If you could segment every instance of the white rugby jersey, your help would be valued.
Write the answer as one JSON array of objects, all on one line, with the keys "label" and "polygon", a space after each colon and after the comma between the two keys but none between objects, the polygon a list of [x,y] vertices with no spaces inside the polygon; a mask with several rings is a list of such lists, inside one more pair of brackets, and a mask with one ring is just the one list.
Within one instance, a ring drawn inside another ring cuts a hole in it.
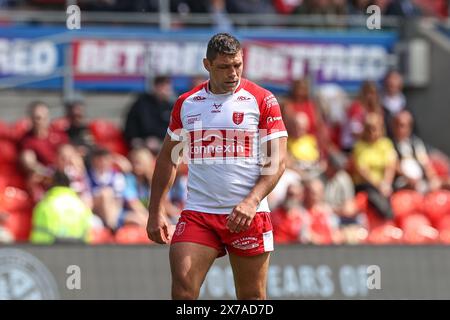
[{"label": "white rugby jersey", "polygon": [[[241,79],[240,83],[234,92],[225,94],[214,94],[208,90],[208,82],[203,83],[178,98],[172,111],[168,133],[173,140],[184,141],[185,153],[189,159],[188,169],[188,192],[185,210],[191,210],[216,214],[230,214],[235,206],[246,197],[254,186],[261,173],[261,143],[274,139],[287,136],[286,130],[281,115],[279,104],[271,92],[246,79]],[[257,212],[270,211],[265,197],[257,207]]]}]

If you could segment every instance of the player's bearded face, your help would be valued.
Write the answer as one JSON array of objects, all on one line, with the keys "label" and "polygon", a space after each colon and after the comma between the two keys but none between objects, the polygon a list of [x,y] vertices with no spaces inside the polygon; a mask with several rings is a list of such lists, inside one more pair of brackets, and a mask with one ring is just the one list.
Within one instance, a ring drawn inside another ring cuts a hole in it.
[{"label": "player's bearded face", "polygon": [[205,68],[209,71],[210,75],[210,88],[212,92],[217,94],[230,92],[235,90],[238,85],[242,75],[243,67],[243,62],[242,51],[241,51],[234,55],[218,54],[213,61],[209,61],[208,59],[204,59]]}]

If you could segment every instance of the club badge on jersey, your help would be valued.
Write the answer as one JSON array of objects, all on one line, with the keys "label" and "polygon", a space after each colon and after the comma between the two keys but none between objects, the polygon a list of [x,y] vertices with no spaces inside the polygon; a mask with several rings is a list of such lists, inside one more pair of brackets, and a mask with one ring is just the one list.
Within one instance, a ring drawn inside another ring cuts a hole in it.
[{"label": "club badge on jersey", "polygon": [[237,125],[238,125],[242,123],[244,119],[244,112],[233,112],[233,118],[232,116],[233,122]]}]

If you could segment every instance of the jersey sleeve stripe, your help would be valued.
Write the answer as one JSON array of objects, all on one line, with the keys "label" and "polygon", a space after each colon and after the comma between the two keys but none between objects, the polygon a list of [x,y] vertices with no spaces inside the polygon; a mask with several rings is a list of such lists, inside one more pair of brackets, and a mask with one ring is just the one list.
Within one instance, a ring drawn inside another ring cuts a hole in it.
[{"label": "jersey sleeve stripe", "polygon": [[261,138],[261,143],[264,143],[271,140],[282,137],[286,137],[288,136],[287,131],[277,131]]},{"label": "jersey sleeve stripe", "polygon": [[168,135],[173,139],[171,140],[178,141],[182,141],[182,137],[179,135],[178,135],[172,131],[171,131],[169,127],[167,130]]}]

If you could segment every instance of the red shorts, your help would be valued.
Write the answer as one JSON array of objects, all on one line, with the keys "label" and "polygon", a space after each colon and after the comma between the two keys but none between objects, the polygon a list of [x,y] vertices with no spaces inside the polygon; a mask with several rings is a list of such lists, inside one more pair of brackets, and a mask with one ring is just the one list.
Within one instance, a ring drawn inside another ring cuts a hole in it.
[{"label": "red shorts", "polygon": [[273,230],[269,212],[257,212],[248,229],[239,233],[233,233],[226,227],[228,214],[211,214],[188,210],[184,210],[181,215],[172,238],[171,243],[184,242],[190,242],[205,245],[214,248],[219,251],[219,257],[225,255],[227,251],[240,256],[252,256],[261,254],[265,252],[273,251]]}]

